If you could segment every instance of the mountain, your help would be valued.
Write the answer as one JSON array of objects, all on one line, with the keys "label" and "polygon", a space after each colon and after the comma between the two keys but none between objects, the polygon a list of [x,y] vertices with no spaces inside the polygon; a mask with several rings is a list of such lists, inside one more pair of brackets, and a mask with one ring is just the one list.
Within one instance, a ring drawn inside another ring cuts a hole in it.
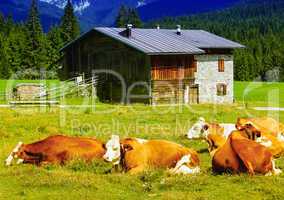
[{"label": "mountain", "polygon": [[[31,2],[31,0],[23,0],[25,1],[19,0],[1,0],[0,3],[0,12],[1,12],[6,16],[12,15],[14,20],[18,22],[22,22],[26,20],[30,8]],[[62,10],[55,6],[45,2],[40,2],[39,5],[39,11],[41,15],[41,20],[44,30],[46,31],[53,25],[58,24],[59,20],[63,13]]]},{"label": "mountain", "polygon": [[147,21],[163,17],[170,16],[174,17],[175,16],[188,15],[201,13],[213,11],[218,10],[222,10],[226,8],[231,7],[236,4],[242,1],[240,0],[197,0],[199,1],[193,0],[177,0],[179,1],[171,0],[159,0],[145,5],[138,8],[139,12],[140,15],[143,21]]},{"label": "mountain", "polygon": [[[84,31],[94,26],[111,26],[114,22],[119,9],[121,5],[126,5],[130,7],[139,7],[144,6],[157,0],[72,0],[75,12],[80,21],[81,26]],[[63,10],[68,0],[38,0],[39,9],[41,16],[41,21],[43,25],[44,30],[47,31],[49,27],[58,23],[60,19],[63,14]],[[15,21],[21,22],[26,20],[31,3],[31,0],[0,0],[0,10],[5,16],[12,15]]]},{"label": "mountain", "polygon": [[[144,21],[148,21],[166,16],[172,16],[189,15],[225,9],[226,8],[231,7],[240,2],[245,0],[191,0],[118,0],[72,0],[75,12],[80,22],[82,30],[85,31],[95,26],[111,26],[113,25],[119,9],[121,5],[126,5],[130,7],[136,7],[138,10],[141,17]],[[38,0],[39,9],[41,16],[41,21],[45,32],[52,26],[58,23],[63,13],[64,6],[66,5],[67,0]],[[11,14],[16,21],[24,21],[26,20],[31,2],[31,0],[0,0],[0,11],[6,16]]]}]

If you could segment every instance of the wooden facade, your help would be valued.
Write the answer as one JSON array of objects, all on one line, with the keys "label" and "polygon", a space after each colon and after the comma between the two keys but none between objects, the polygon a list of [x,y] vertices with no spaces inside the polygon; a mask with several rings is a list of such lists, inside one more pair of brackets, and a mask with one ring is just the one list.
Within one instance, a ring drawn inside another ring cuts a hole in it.
[{"label": "wooden facade", "polygon": [[154,104],[164,103],[177,104],[218,103],[232,103],[234,98],[233,87],[234,59],[233,50],[237,48],[244,48],[245,46],[223,38],[202,30],[140,29],[132,28],[132,25],[127,25],[126,28],[95,27],[88,32],[66,45],[61,50],[64,54],[62,61],[61,79],[66,80],[83,75],[87,78],[95,78],[97,95],[101,101],[126,103],[139,102]]},{"label": "wooden facade", "polygon": [[193,87],[194,78],[194,74],[197,70],[196,62],[193,55],[165,55],[161,56],[151,56],[151,71],[152,93],[152,99],[153,103],[184,103],[184,99],[186,86]]},{"label": "wooden facade", "polygon": [[[136,102],[153,103],[185,103],[194,104],[199,103],[199,89],[198,85],[194,84],[195,80],[195,74],[197,71],[197,62],[194,55],[148,55],[117,40],[98,32],[94,31],[83,36],[80,40],[76,41],[71,45],[64,49],[63,70],[62,68],[61,79],[66,79],[77,76],[84,73],[85,77],[95,76],[97,79],[97,95],[101,101],[128,103]],[[217,50],[207,49],[208,54],[231,54],[231,50],[225,50],[219,49]],[[219,71],[224,71],[224,62],[220,61]]]},{"label": "wooden facade", "polygon": [[[143,82],[149,85],[151,80],[150,65],[150,58],[146,55],[117,41],[98,32],[91,32],[90,35],[77,42],[65,51],[65,55],[61,77],[63,79],[67,79],[84,73],[86,78],[95,75],[97,79],[97,95],[101,101],[114,102],[126,102],[125,95],[130,86],[138,82]],[[151,91],[148,91],[146,87],[141,86],[141,84],[131,89],[131,95],[144,95],[144,99],[133,99],[136,101],[150,102],[150,95]],[[123,84],[127,87],[123,90]]]}]

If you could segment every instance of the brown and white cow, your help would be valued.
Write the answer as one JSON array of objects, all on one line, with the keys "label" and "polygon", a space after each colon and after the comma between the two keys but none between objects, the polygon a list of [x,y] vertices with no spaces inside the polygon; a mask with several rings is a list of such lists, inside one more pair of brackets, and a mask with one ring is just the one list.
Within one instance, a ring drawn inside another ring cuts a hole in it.
[{"label": "brown and white cow", "polygon": [[203,128],[206,133],[206,135],[205,139],[208,144],[208,150],[211,156],[212,156],[212,154],[215,150],[224,145],[227,139],[224,135],[223,132],[224,132],[224,128],[218,124],[212,123],[206,125],[205,124]]},{"label": "brown and white cow", "polygon": [[207,123],[204,118],[200,118],[192,127],[189,131],[187,135],[188,140],[189,139],[203,139],[209,144],[208,149],[209,153],[223,145],[225,143],[228,136],[233,130],[236,130],[235,125],[236,124],[228,124],[222,123],[224,124],[212,123]]},{"label": "brown and white cow", "polygon": [[17,163],[27,163],[39,165],[47,163],[58,164],[64,164],[65,162],[76,158],[84,160],[88,162],[94,159],[102,159],[102,158],[106,151],[103,143],[95,139],[90,138],[76,137],[72,137],[59,135],[55,135],[34,143],[28,144],[24,144],[20,141],[14,149],[6,160],[6,165],[8,166],[12,164],[14,158],[18,159]]},{"label": "brown and white cow", "polygon": [[237,119],[236,128],[239,130],[243,128],[246,124],[251,124],[257,129],[263,133],[270,134],[276,137],[281,141],[281,140],[284,141],[284,124],[283,124],[272,118],[268,117],[264,117],[262,118],[239,118]]},{"label": "brown and white cow", "polygon": [[[205,139],[208,133],[208,131],[204,129],[207,126],[211,127],[212,126],[218,125],[218,133],[216,132],[217,134],[221,135],[225,138],[227,138],[230,133],[234,130],[236,130],[235,124],[227,123],[207,123],[204,118],[200,117],[196,123],[191,127],[186,136],[189,139]],[[220,126],[223,129],[219,129]],[[214,130],[212,129],[210,130],[212,130],[211,132]]]},{"label": "brown and white cow", "polygon": [[247,125],[248,124],[250,124],[254,126],[257,130],[261,132],[261,137],[257,138],[257,142],[265,146],[270,150],[274,157],[278,157],[284,154],[284,142],[283,137],[284,129],[284,125],[281,123],[272,118],[238,118],[236,125],[237,129],[241,129]]},{"label": "brown and white cow", "polygon": [[264,146],[254,141],[256,138],[261,136],[261,133],[257,130],[251,125],[246,125],[243,129],[232,132],[226,142],[223,146],[215,150],[212,161],[212,167],[213,171],[219,173],[228,172],[237,173],[246,172],[253,176],[255,173],[266,174],[280,174],[281,170],[275,168],[275,164],[273,160],[273,156],[271,152]]},{"label": "brown and white cow", "polygon": [[120,140],[118,136],[113,135],[111,139],[106,143],[107,152],[104,156],[104,159],[109,162],[113,162],[114,165],[120,164],[125,171],[134,174],[141,172],[149,168],[161,168],[170,169],[170,173],[181,174],[195,174],[200,172],[199,161],[198,153],[191,149],[187,148],[175,143],[163,140],[147,140],[135,138],[128,138]]}]

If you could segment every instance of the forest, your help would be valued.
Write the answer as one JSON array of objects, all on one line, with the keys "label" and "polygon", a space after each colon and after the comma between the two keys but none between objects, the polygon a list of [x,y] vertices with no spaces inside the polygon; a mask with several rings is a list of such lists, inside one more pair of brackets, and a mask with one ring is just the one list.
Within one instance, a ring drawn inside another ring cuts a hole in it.
[{"label": "forest", "polygon": [[202,29],[216,34],[240,43],[246,46],[246,49],[236,50],[234,54],[235,58],[235,71],[234,75],[235,80],[246,81],[258,80],[265,81],[284,81],[284,1],[280,0],[252,0],[254,1],[249,1],[245,4],[241,4],[232,8],[217,12],[204,14],[200,14],[195,16],[185,16],[173,18],[169,17],[151,22],[145,25],[148,27],[156,27],[158,23],[161,28],[174,28],[178,23],[185,29]]},{"label": "forest", "polygon": [[79,23],[74,13],[73,7],[70,0],[68,2],[65,8],[61,21],[57,26],[51,27],[48,33],[44,33],[40,21],[37,4],[37,0],[33,0],[27,20],[25,22],[19,23],[14,22],[12,16],[4,17],[0,12],[0,79],[57,79],[58,68],[60,67],[60,60],[61,56],[59,49],[66,43],[74,39],[80,35]]},{"label": "forest", "polygon": [[[246,46],[246,48],[234,51],[235,61],[235,80],[246,81],[256,80],[267,81],[284,81],[284,2],[281,0],[249,0],[248,3],[238,5],[231,8],[216,12],[190,16],[174,17],[168,17],[144,23],[139,18],[138,14],[135,10],[122,5],[117,17],[115,26],[122,27],[128,23],[133,23],[135,27],[153,28],[159,24],[161,28],[175,28],[177,24],[181,24],[183,29],[203,29],[224,37],[238,42]],[[36,0],[33,0],[28,18],[25,22],[19,23],[13,22],[12,16],[6,17],[0,14],[0,79],[6,79],[10,78],[17,79],[32,79],[45,78],[50,79],[57,78],[57,74],[60,63],[61,55],[59,51],[65,44],[80,35],[79,23],[74,13],[72,5],[70,0],[66,6],[65,11],[60,23],[56,26],[50,28],[48,32],[44,33],[40,23]],[[41,70],[46,71],[45,77],[41,77]]]}]

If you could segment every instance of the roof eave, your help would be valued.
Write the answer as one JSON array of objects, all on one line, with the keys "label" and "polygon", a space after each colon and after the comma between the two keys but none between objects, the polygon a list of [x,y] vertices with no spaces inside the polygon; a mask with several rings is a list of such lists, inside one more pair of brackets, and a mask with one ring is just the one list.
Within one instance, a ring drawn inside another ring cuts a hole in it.
[{"label": "roof eave", "polygon": [[238,45],[240,46],[222,46],[224,47],[220,46],[214,46],[216,47],[210,46],[211,47],[205,46],[201,46],[198,48],[205,49],[240,49],[247,48],[247,47],[243,45]]},{"label": "roof eave", "polygon": [[151,52],[145,53],[150,56],[159,55],[196,55],[203,54],[206,52],[204,51],[201,51],[197,52]]},{"label": "roof eave", "polygon": [[95,30],[93,29],[92,29],[88,31],[75,38],[75,39],[69,42],[60,49],[59,48],[59,52],[62,52],[70,46],[79,40],[80,40],[88,34],[92,32],[93,31]]},{"label": "roof eave", "polygon": [[136,49],[136,50],[146,54],[150,53],[146,51],[145,51],[142,49],[138,48],[134,45],[132,45],[121,40],[117,38],[112,36],[113,35],[107,34],[104,32],[98,29],[94,28],[93,30],[94,30],[102,34],[111,38],[124,44],[132,48]]}]

